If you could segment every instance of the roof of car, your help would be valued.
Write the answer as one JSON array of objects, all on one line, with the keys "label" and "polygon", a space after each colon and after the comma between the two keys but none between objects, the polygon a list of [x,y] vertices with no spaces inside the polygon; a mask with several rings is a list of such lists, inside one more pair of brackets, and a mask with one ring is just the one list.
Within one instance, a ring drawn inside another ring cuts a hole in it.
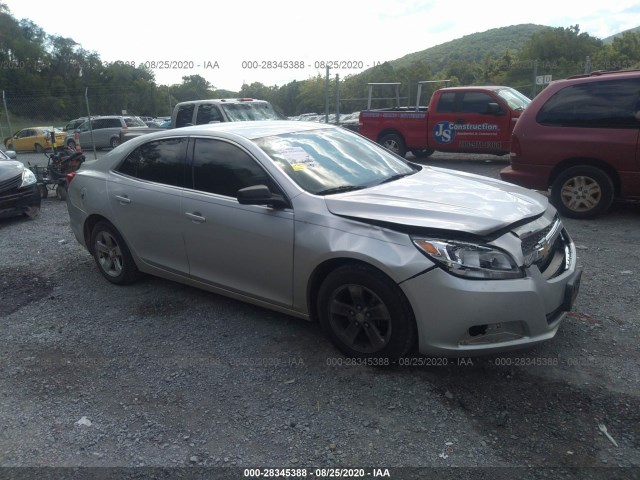
[{"label": "roof of car", "polygon": [[216,99],[212,99],[196,100],[180,102],[179,105],[189,104],[218,103],[269,103],[265,100],[256,99],[250,98],[226,98],[222,99],[218,98]]},{"label": "roof of car", "polygon": [[218,132],[226,132],[238,135],[250,139],[254,139],[268,136],[294,132],[315,130],[325,128],[335,128],[334,126],[311,122],[292,121],[284,120],[265,120],[261,121],[227,122],[186,127],[172,130],[177,133],[182,132],[186,134],[208,134]]},{"label": "roof of car", "polygon": [[587,78],[601,78],[603,77],[608,78],[622,76],[628,76],[637,77],[640,73],[640,69],[635,69],[633,70],[629,70],[607,71],[601,70],[592,72],[587,74],[576,75],[568,77],[566,80],[580,79]]}]

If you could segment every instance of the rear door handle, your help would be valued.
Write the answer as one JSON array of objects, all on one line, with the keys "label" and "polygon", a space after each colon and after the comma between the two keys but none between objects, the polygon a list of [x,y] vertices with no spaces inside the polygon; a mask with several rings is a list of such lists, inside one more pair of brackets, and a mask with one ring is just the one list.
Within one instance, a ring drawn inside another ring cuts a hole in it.
[{"label": "rear door handle", "polygon": [[118,200],[121,205],[125,205],[131,203],[131,200],[126,196],[115,195],[116,199]]},{"label": "rear door handle", "polygon": [[202,223],[206,222],[206,218],[199,212],[192,212],[194,213],[185,212],[185,215],[194,223]]}]

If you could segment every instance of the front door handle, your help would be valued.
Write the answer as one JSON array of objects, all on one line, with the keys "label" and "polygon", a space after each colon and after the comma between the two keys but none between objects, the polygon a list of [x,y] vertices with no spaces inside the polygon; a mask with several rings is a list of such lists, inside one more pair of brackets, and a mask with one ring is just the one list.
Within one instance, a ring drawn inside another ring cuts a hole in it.
[{"label": "front door handle", "polygon": [[118,200],[121,205],[125,205],[131,203],[131,200],[126,196],[115,195],[116,199]]},{"label": "front door handle", "polygon": [[192,212],[194,213],[185,212],[185,215],[194,223],[202,223],[206,222],[206,218],[199,212]]}]

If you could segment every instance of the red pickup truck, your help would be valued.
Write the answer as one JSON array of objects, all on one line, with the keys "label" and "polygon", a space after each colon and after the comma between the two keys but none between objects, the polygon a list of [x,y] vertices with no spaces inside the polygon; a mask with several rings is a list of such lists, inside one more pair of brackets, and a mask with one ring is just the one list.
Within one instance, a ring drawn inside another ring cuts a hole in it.
[{"label": "red pickup truck", "polygon": [[[473,153],[483,153],[501,155],[509,153],[511,134],[517,119],[529,103],[530,99],[514,89],[506,86],[442,87],[433,93],[428,107],[399,107],[383,109],[368,109],[360,112],[358,132],[402,156],[409,150],[417,157],[426,157],[437,151]],[[416,105],[419,105],[420,92],[419,88]]]}]

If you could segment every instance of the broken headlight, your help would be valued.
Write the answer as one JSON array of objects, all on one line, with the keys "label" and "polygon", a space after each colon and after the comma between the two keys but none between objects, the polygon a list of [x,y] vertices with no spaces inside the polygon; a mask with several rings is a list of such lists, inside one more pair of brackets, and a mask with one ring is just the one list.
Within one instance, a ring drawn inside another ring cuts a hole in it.
[{"label": "broken headlight", "polygon": [[420,251],[449,273],[461,277],[473,279],[506,279],[521,278],[525,275],[523,270],[519,268],[512,256],[506,252],[490,245],[483,245],[471,243],[427,238],[412,238],[413,242]]}]

